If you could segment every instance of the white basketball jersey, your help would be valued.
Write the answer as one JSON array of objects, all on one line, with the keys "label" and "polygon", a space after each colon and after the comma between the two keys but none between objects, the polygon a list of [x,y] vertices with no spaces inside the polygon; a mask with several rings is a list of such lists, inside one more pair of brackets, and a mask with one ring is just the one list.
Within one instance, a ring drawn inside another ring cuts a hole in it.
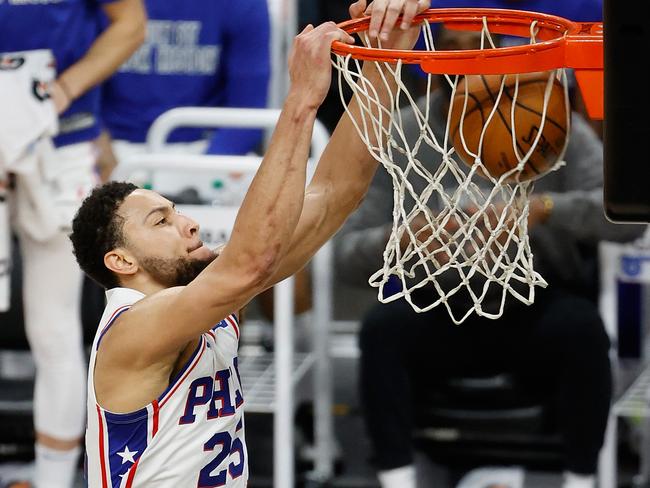
[{"label": "white basketball jersey", "polygon": [[88,487],[93,488],[159,488],[243,487],[247,484],[248,470],[243,418],[243,398],[237,359],[239,328],[236,317],[231,315],[202,335],[191,357],[162,394],[142,409],[128,413],[112,413],[102,408],[96,401],[93,374],[98,347],[104,334],[120,314],[126,313],[133,304],[145,296],[133,289],[117,288],[107,292],[108,302],[94,341],[90,361],[88,379],[88,422],[86,436]]}]

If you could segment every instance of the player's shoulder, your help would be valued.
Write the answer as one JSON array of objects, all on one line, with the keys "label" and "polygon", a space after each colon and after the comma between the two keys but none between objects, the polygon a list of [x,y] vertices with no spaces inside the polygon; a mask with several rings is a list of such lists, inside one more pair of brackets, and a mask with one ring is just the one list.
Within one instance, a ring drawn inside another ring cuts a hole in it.
[{"label": "player's shoulder", "polygon": [[126,320],[138,316],[139,322],[144,317],[154,317],[159,313],[165,313],[174,303],[181,293],[186,288],[183,286],[178,286],[164,289],[148,295],[143,294],[134,290],[130,290],[140,294],[140,298],[132,302],[129,308],[129,314],[124,314],[117,320]]},{"label": "player's shoulder", "polygon": [[[193,323],[199,320],[205,320],[201,309],[192,298],[186,294],[192,287],[177,286],[164,289],[148,295],[139,293],[139,299],[132,301],[130,306],[124,308],[126,313],[116,313],[114,322],[107,331],[105,341],[110,342],[112,346],[122,347],[126,340],[140,348],[146,348],[147,344],[155,349],[158,344],[176,330],[186,329],[183,324]],[[211,322],[207,321],[205,331],[209,329],[208,325],[215,325],[232,314],[220,317],[213,317]],[[239,313],[232,313],[235,317],[239,323]],[[132,294],[132,298],[137,296]]]},{"label": "player's shoulder", "polygon": [[[145,314],[150,315],[157,312],[162,311],[163,313],[173,307],[188,306],[194,306],[186,300],[181,294],[189,288],[185,286],[174,286],[176,287],[167,288],[146,296],[132,305],[132,310],[140,314]],[[239,322],[239,310],[231,313]]]},{"label": "player's shoulder", "polygon": [[[123,289],[109,298],[109,307],[114,310],[112,319],[104,325],[97,343],[97,350],[101,351],[104,361],[115,364],[125,362],[131,364],[136,356],[144,364],[150,364],[154,362],[166,362],[168,357],[172,357],[179,351],[171,351],[166,354],[148,354],[149,344],[154,343],[155,334],[160,333],[160,324],[164,322],[164,317],[169,315],[174,299],[185,287],[174,287],[147,295],[135,290]],[[123,306],[119,306],[120,302],[126,302]]]}]

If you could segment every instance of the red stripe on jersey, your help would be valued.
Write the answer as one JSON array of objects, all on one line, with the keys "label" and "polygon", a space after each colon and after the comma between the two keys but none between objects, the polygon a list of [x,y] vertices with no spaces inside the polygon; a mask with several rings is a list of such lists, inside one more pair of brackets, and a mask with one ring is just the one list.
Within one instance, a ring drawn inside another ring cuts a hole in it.
[{"label": "red stripe on jersey", "polygon": [[125,488],[131,488],[135,474],[140,458],[138,458],[129,471]]},{"label": "red stripe on jersey", "polygon": [[100,409],[98,405],[96,405],[98,417],[99,425],[99,452],[101,469],[102,481],[102,488],[108,488],[108,485],[106,475],[106,468],[104,446],[104,434],[103,421]]},{"label": "red stripe on jersey", "polygon": [[128,305],[127,305],[117,308],[106,323],[106,326],[102,329],[102,333],[107,327],[109,327],[116,316],[118,314],[122,311],[131,307],[132,307],[132,304]]},{"label": "red stripe on jersey", "polygon": [[226,322],[230,324],[233,327],[237,337],[239,340],[239,330],[235,320],[230,316],[225,318]]},{"label": "red stripe on jersey", "polygon": [[200,352],[197,355],[194,361],[187,370],[181,379],[179,379],[173,389],[164,396],[161,400],[159,404],[160,409],[174,393],[194,368],[199,361],[206,347],[206,343],[205,339],[201,336],[202,343]]},{"label": "red stripe on jersey", "polygon": [[157,399],[152,402],[153,411],[152,428],[152,438],[154,437],[157,432],[158,428],[159,420],[159,405]]}]

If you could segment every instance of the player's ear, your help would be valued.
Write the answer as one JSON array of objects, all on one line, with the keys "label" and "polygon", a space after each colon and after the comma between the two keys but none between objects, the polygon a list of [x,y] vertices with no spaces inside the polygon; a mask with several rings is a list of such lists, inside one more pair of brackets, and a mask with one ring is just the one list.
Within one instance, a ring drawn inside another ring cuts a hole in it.
[{"label": "player's ear", "polygon": [[109,270],[119,275],[134,275],[138,269],[137,259],[125,250],[121,248],[117,248],[106,253],[104,257],[104,264]]}]

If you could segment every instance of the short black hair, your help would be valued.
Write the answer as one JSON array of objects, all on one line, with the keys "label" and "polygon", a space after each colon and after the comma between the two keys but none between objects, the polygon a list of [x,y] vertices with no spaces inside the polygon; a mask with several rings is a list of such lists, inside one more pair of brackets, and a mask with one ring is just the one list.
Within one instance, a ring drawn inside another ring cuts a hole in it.
[{"label": "short black hair", "polygon": [[124,244],[123,225],[123,220],[118,214],[118,210],[125,198],[138,188],[134,184],[123,182],[110,182],[94,189],[81,205],[72,223],[72,232],[69,237],[72,242],[74,254],[81,269],[92,279],[108,290],[120,285],[116,275],[104,265],[104,257],[107,252]]}]

